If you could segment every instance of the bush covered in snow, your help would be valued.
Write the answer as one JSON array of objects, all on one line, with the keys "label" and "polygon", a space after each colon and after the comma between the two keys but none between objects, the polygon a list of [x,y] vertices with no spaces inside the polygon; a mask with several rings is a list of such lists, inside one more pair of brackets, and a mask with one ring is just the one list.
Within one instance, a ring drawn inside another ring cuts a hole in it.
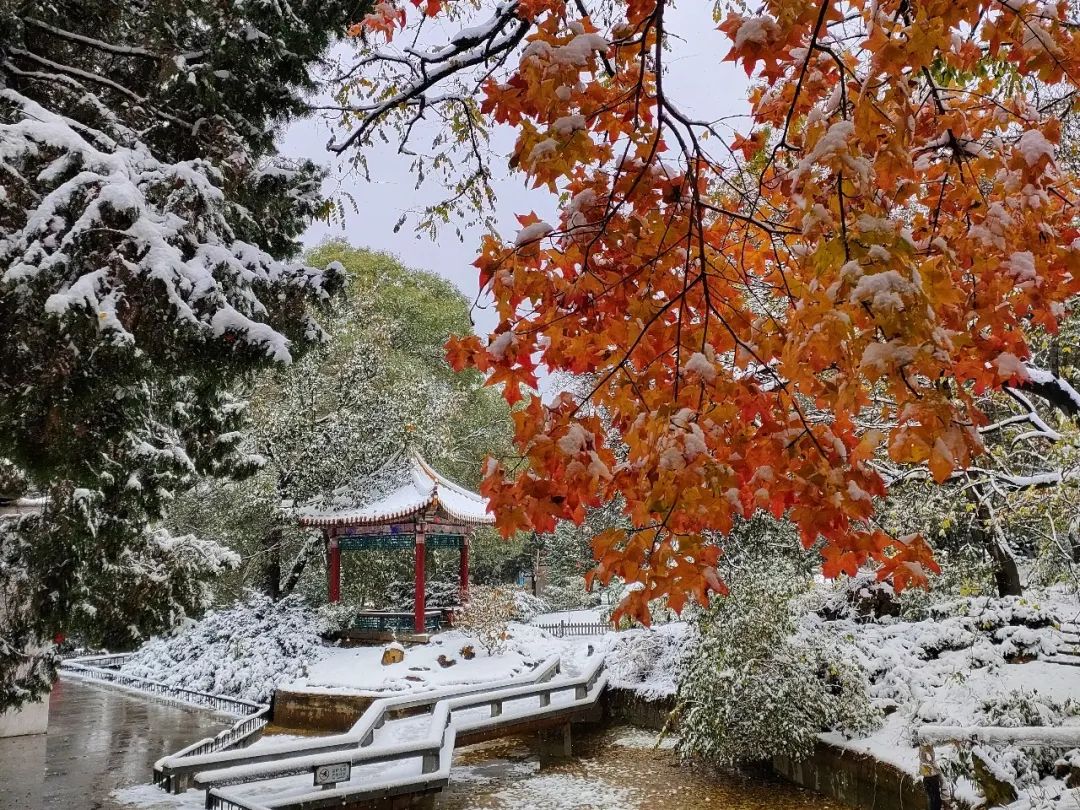
[{"label": "bush covered in snow", "polygon": [[261,594],[251,593],[246,600],[231,607],[210,612],[201,620],[189,624],[172,635],[155,638],[143,645],[123,667],[125,673],[187,688],[263,702],[268,701],[277,685],[307,675],[308,666],[322,658],[321,633],[327,628],[300,598],[289,597],[276,603]]},{"label": "bush covered in snow", "polygon": [[508,626],[516,611],[515,590],[507,586],[475,586],[470,590],[468,603],[455,614],[454,624],[456,628],[473,637],[490,654],[494,654],[502,650],[508,635]]},{"label": "bush covered in snow", "polygon": [[638,696],[646,700],[655,700],[674,695],[697,643],[697,633],[693,627],[684,623],[673,623],[650,629],[638,628],[610,635],[606,652],[605,667],[612,687],[631,690]]},{"label": "bush covered in snow", "polygon": [[[848,740],[830,734],[827,741],[889,761],[913,776],[919,771],[914,732],[922,725],[967,726],[1080,726],[1080,709],[1073,695],[1080,696],[1080,670],[1046,661],[1066,643],[1058,629],[1062,611],[1071,616],[1078,609],[1074,595],[1044,592],[1037,596],[945,598],[931,591],[914,621],[890,616],[866,622],[865,617],[826,619],[814,611],[801,618],[802,633],[832,639],[848,648],[847,654],[869,675],[868,697],[886,716],[883,727],[861,739]],[[1016,810],[1046,806],[1037,798],[1058,796],[1067,786],[1053,775],[1070,772],[1059,748],[1030,749],[1013,745],[940,746],[938,760],[965,800],[992,799],[1007,803],[1019,798]]]},{"label": "bush covered in snow", "polygon": [[873,728],[878,718],[867,699],[867,673],[851,660],[850,652],[839,640],[813,633],[798,633],[793,603],[807,589],[807,580],[795,572],[746,568],[730,577],[731,594],[715,600],[700,622],[701,642],[688,667],[680,690],[681,750],[684,755],[699,756],[721,764],[764,760],[780,754],[800,759],[811,751],[819,733],[828,729],[864,734]]},{"label": "bush covered in snow", "polygon": [[587,590],[584,576],[572,576],[555,583],[548,584],[543,591],[543,597],[550,610],[557,611],[597,607],[601,602],[600,592]]},{"label": "bush covered in snow", "polygon": [[517,622],[527,623],[537,616],[550,611],[549,607],[545,600],[519,588],[515,588],[512,593],[514,608],[512,619]]}]

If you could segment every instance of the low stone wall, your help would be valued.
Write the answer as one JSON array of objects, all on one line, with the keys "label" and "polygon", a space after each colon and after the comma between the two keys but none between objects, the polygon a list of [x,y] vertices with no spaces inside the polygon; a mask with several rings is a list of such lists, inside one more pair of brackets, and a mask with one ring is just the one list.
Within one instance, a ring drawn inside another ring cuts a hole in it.
[{"label": "low stone wall", "polygon": [[927,810],[928,802],[922,781],[889,764],[877,760],[866,754],[860,754],[819,742],[811,756],[801,761],[793,761],[786,757],[775,757],[772,762],[773,770],[788,780],[861,810]]},{"label": "low stone wall", "polygon": [[[852,807],[862,810],[927,810],[928,802],[921,780],[873,757],[819,742],[811,756],[799,762],[779,757],[772,760],[771,769],[781,777]],[[663,729],[675,707],[674,697],[653,701],[645,700],[628,689],[609,689],[604,696],[605,716],[608,722],[628,724],[653,730]],[[771,763],[762,763],[767,769]]]},{"label": "low stone wall", "polygon": [[323,693],[277,689],[272,702],[273,724],[290,729],[300,729],[330,732],[341,732],[348,731],[375,699],[369,696]]},{"label": "low stone wall", "polygon": [[610,722],[626,723],[635,726],[659,731],[663,730],[675,705],[674,697],[653,701],[647,700],[627,689],[610,688],[602,695],[605,717]]}]

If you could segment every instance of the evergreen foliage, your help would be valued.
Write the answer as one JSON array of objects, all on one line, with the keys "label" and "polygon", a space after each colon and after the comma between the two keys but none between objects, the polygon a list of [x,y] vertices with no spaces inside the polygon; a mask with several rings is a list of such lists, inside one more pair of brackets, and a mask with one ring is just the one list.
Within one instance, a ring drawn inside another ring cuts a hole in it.
[{"label": "evergreen foliage", "polygon": [[273,154],[273,127],[303,109],[302,95],[312,87],[307,67],[362,9],[362,3],[140,0],[32,0],[0,8],[0,456],[26,489],[46,496],[43,511],[0,523],[0,709],[18,705],[47,688],[52,675],[48,643],[56,633],[83,633],[90,642],[123,645],[204,605],[208,595],[201,581],[235,561],[229,552],[207,541],[154,529],[171,498],[204,474],[243,475],[263,461],[241,445],[244,404],[231,393],[236,382],[268,363],[286,364],[321,334],[307,307],[328,300],[343,279],[336,267],[323,271],[291,261],[307,219],[326,210],[318,192],[321,173],[312,164],[288,165]]}]

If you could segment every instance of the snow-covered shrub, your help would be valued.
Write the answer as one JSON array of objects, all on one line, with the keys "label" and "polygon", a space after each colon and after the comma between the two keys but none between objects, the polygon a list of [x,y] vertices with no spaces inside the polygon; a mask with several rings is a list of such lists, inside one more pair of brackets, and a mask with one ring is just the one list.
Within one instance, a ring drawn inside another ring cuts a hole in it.
[{"label": "snow-covered shrub", "polygon": [[675,694],[698,640],[696,628],[684,623],[673,623],[650,629],[639,628],[613,634],[606,652],[605,665],[610,685],[616,688],[629,689],[644,700],[655,700]]},{"label": "snow-covered shrub", "polygon": [[[979,779],[979,771],[984,770],[993,782],[1010,786],[1019,794],[1022,789],[1035,787],[1045,778],[1056,773],[1059,769],[1060,751],[1048,746],[980,745],[968,750],[953,753],[948,762],[948,772],[954,778],[961,775],[985,783],[987,778]],[[975,725],[986,726],[1021,727],[1035,726],[1058,727],[1075,724],[1080,716],[1080,704],[1071,699],[1061,702],[1035,691],[1017,690],[985,699],[975,714]]]},{"label": "snow-covered shrub", "polygon": [[277,685],[306,675],[309,665],[322,658],[321,634],[325,628],[311,609],[297,597],[289,597],[276,603],[261,594],[251,593],[246,600],[228,608],[208,612],[202,620],[190,623],[172,635],[155,638],[143,645],[122,667],[125,673],[187,688],[263,702],[268,701]]},{"label": "snow-covered shrub", "polygon": [[1034,628],[1046,627],[1056,624],[1059,620],[1054,611],[1025,597],[1008,596],[1004,597],[970,597],[943,603],[931,608],[930,614],[935,620],[953,616],[971,619],[981,631],[995,630],[1007,625]]},{"label": "snow-covered shrub", "polygon": [[551,611],[561,611],[597,607],[601,601],[599,592],[587,590],[584,577],[580,576],[573,576],[555,583],[548,584],[543,590],[543,598]]},{"label": "snow-covered shrub", "polygon": [[716,599],[699,624],[702,639],[687,669],[680,692],[681,752],[725,764],[762,760],[778,755],[800,758],[811,752],[818,733],[829,729],[858,734],[872,729],[878,717],[868,702],[866,673],[850,660],[850,652],[840,640],[810,632],[798,633],[792,605],[809,584],[804,575],[776,566],[769,571],[747,567],[729,578],[730,596]]},{"label": "snow-covered shrub", "polygon": [[549,605],[541,598],[519,588],[513,588],[512,593],[514,604],[513,620],[522,623],[528,623],[536,616],[550,611]]},{"label": "snow-covered shrub", "polygon": [[317,608],[315,613],[321,632],[329,634],[345,630],[351,627],[359,609],[356,605],[348,602],[338,602],[336,603],[324,603]]},{"label": "snow-covered shrub", "polygon": [[862,568],[853,576],[842,575],[815,588],[807,603],[808,607],[823,617],[829,619],[873,620],[886,616],[895,616],[901,612],[892,584],[877,581],[876,572]]},{"label": "snow-covered shrub", "polygon": [[472,637],[490,654],[501,651],[507,639],[508,627],[515,610],[514,589],[502,586],[475,586],[470,590],[468,603],[455,613],[455,628]]}]

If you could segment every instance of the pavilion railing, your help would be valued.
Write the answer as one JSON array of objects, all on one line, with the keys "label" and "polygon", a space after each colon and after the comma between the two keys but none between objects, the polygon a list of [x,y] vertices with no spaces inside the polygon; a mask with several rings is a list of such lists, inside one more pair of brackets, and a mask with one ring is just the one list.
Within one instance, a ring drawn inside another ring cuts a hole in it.
[{"label": "pavilion railing", "polygon": [[[411,633],[414,629],[414,616],[413,612],[395,611],[361,611],[354,617],[352,625],[354,629],[361,630],[383,632],[390,632],[394,631]],[[426,631],[432,633],[437,632],[443,624],[442,609],[425,610],[424,622]]]}]

